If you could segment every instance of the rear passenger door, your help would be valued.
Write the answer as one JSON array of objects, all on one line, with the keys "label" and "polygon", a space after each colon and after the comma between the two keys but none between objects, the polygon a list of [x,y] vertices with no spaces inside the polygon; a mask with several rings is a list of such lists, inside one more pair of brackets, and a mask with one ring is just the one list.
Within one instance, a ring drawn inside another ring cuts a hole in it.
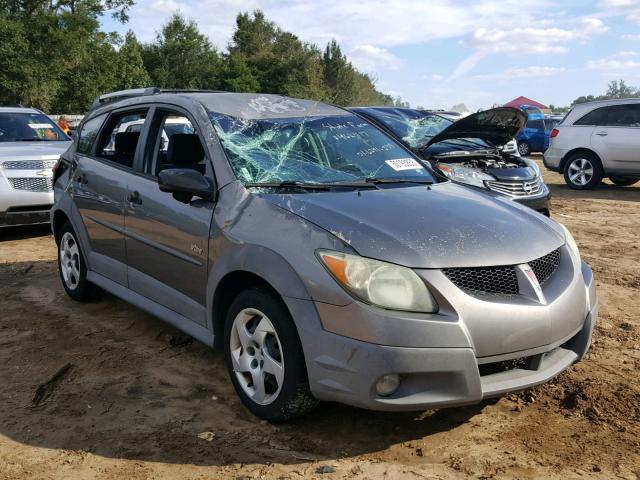
[{"label": "rear passenger door", "polygon": [[134,120],[144,124],[149,109],[138,107],[134,110],[115,111],[109,114],[100,115],[86,122],[83,126],[79,136],[77,151],[73,159],[75,165],[71,187],[71,193],[87,235],[88,244],[86,249],[89,269],[121,285],[127,285],[126,258],[124,228],[124,211],[127,183],[133,171],[134,159],[138,145],[139,133],[125,134],[123,126]]},{"label": "rear passenger door", "polygon": [[197,126],[188,114],[176,107],[166,108],[156,107],[153,118],[144,134],[145,152],[136,168],[135,180],[129,183],[125,211],[126,243],[129,288],[179,314],[202,325],[206,325],[206,292],[209,231],[215,203],[211,200],[193,198],[186,202],[178,200],[170,193],[159,191],[157,175],[160,170],[170,168],[187,168],[196,170],[213,180],[213,170],[206,151],[206,144],[198,132]]},{"label": "rear passenger door", "polygon": [[599,153],[604,152],[604,166],[607,173],[630,174],[640,174],[640,104],[629,104],[627,105],[617,105],[605,107],[597,110],[597,125],[593,132],[591,142],[594,149]]}]

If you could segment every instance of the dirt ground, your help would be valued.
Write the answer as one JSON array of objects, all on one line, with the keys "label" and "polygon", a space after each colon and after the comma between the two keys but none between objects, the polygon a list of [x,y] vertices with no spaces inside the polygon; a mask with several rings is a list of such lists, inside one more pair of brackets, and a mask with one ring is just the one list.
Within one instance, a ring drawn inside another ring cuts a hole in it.
[{"label": "dirt ground", "polygon": [[585,360],[546,385],[515,395],[469,407],[408,414],[374,413],[334,404],[323,404],[310,416],[291,424],[275,426],[258,421],[243,408],[228,382],[220,352],[211,351],[155,318],[108,295],[93,304],[74,304],[63,292],[56,269],[54,243],[46,228],[0,231],[0,479],[117,479],[372,478],[470,478],[528,479],[615,478],[640,479],[640,191],[640,186],[622,188],[606,183],[591,192],[570,191],[558,174],[546,173],[553,194],[552,216],[572,229],[584,259],[594,267],[601,306],[592,349]]}]

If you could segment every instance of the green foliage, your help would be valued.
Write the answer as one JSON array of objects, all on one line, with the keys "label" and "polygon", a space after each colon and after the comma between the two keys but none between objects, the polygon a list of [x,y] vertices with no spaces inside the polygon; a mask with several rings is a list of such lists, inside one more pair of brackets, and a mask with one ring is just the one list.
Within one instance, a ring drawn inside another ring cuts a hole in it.
[{"label": "green foliage", "polygon": [[200,33],[194,21],[188,21],[178,14],[174,14],[157,35],[155,41],[143,46],[142,55],[153,85],[162,88],[191,89],[217,89],[219,84],[218,77],[221,61],[219,56],[206,36]]},{"label": "green foliage", "polygon": [[601,100],[640,97],[640,89],[627,85],[625,81],[621,79],[622,80],[612,80],[608,85],[607,92],[603,95],[594,96],[594,95],[581,96],[575,99],[571,105]]},{"label": "green foliage", "polygon": [[335,40],[330,41],[324,51],[282,30],[259,11],[239,14],[236,19],[236,28],[225,54],[219,53],[194,22],[176,14],[162,27],[152,42],[141,45],[131,30],[123,38],[116,34],[100,31],[100,16],[110,15],[124,23],[128,18],[128,11],[135,0],[0,0],[0,103],[21,103],[57,113],[83,113],[98,95],[110,91],[150,86],[181,89],[215,89],[239,92],[265,92],[326,101],[341,105],[406,105],[401,99],[382,94],[375,87],[374,79],[356,69],[348,60]]}]

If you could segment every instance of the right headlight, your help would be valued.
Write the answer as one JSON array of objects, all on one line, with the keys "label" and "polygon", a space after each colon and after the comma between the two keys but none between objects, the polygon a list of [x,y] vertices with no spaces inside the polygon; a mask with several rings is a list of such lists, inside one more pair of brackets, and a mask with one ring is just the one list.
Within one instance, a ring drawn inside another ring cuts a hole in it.
[{"label": "right headlight", "polygon": [[380,261],[334,251],[321,250],[317,252],[318,257],[336,281],[355,297],[367,303],[393,310],[432,313],[437,311],[438,307],[436,302],[424,283],[412,269]]},{"label": "right headlight", "polygon": [[568,247],[576,256],[579,261],[581,260],[581,259],[578,247],[572,235],[565,225],[559,223],[559,224],[562,228],[564,230],[565,236],[565,240]]}]

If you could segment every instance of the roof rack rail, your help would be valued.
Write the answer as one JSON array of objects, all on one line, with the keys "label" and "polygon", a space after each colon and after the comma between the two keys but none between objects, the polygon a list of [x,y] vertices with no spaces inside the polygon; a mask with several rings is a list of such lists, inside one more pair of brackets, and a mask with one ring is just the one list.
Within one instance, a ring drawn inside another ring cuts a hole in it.
[{"label": "roof rack rail", "polygon": [[140,96],[145,96],[158,94],[162,91],[156,87],[149,87],[147,88],[142,88],[123,90],[100,95],[92,104],[91,108],[95,108],[101,105],[111,102],[121,100],[127,98],[132,98]]},{"label": "roof rack rail", "polygon": [[145,88],[140,88],[117,91],[101,95],[94,101],[91,107],[92,109],[108,103],[128,98],[132,98],[142,96],[146,96],[155,95],[163,93],[218,93],[221,91],[215,90],[187,89],[161,89],[157,87],[149,87]]}]

